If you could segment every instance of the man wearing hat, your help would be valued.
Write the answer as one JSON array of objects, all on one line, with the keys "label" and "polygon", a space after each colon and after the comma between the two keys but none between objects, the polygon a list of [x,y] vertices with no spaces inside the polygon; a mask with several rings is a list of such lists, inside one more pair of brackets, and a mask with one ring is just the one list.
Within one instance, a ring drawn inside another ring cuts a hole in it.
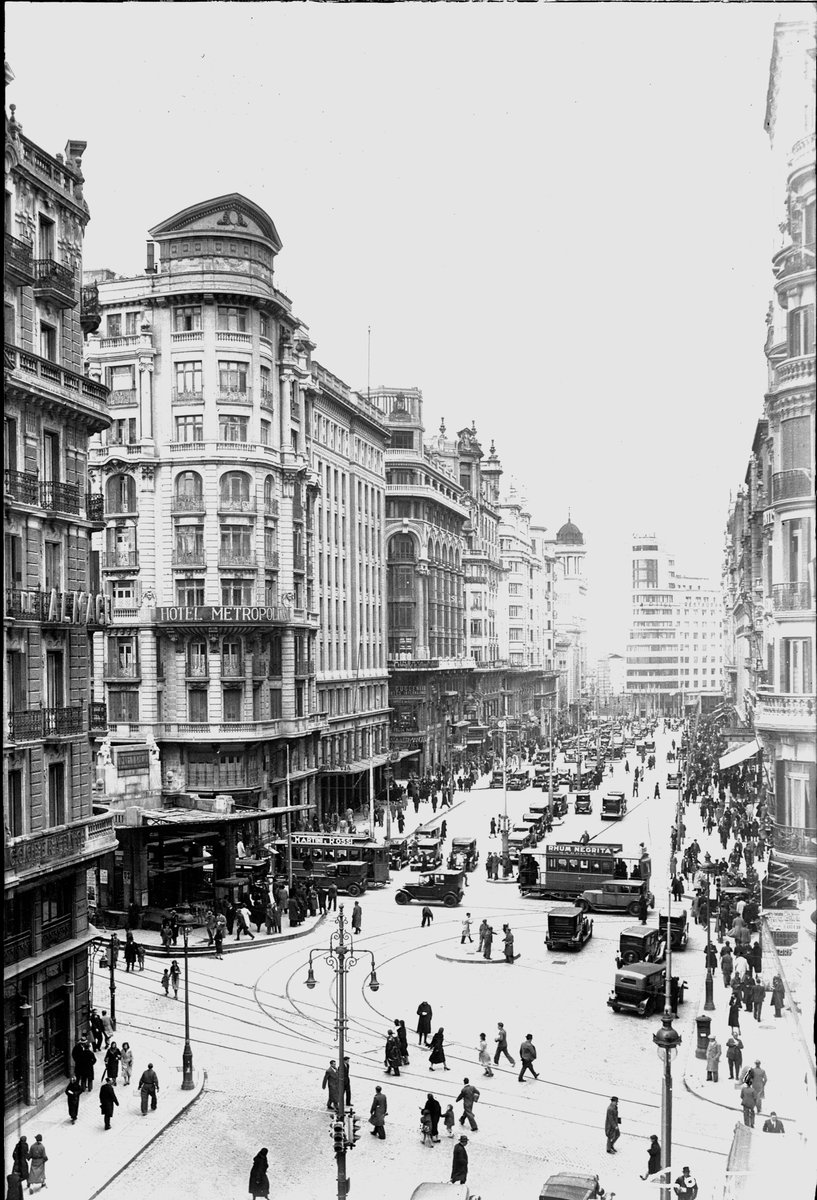
[{"label": "man wearing hat", "polygon": [[685,1166],[682,1171],[682,1173],[675,1181],[674,1189],[676,1197],[680,1200],[695,1200],[698,1194],[698,1184],[689,1167]]},{"label": "man wearing hat", "polygon": [[618,1153],[615,1149],[615,1143],[620,1136],[619,1126],[622,1121],[618,1114],[618,1096],[612,1096],[606,1112],[605,1123],[605,1132],[607,1139],[607,1153],[612,1154]]},{"label": "man wearing hat", "polygon": [[756,1107],[758,1112],[762,1112],[762,1104],[765,1094],[765,1087],[767,1080],[767,1074],[761,1066],[760,1060],[755,1060],[755,1064],[752,1070],[751,1084],[754,1094]]},{"label": "man wearing hat", "polygon": [[468,1143],[468,1136],[462,1135],[453,1150],[452,1173],[450,1182],[455,1183],[466,1183],[468,1171],[468,1157],[466,1148]]}]

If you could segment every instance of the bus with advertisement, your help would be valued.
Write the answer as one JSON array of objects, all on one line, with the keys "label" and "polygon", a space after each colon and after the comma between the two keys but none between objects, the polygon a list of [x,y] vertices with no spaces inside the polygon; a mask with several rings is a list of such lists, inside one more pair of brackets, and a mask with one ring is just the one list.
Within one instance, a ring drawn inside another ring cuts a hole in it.
[{"label": "bus with advertisement", "polygon": [[[326,860],[340,860],[367,863],[367,886],[384,886],[390,882],[388,846],[379,844],[364,834],[292,832],[291,839],[293,861],[301,862],[306,855],[317,865]],[[279,838],[268,844],[269,851],[281,856],[279,862],[285,867],[287,860],[288,846],[286,838]]]},{"label": "bus with advertisement", "polygon": [[623,857],[621,843],[590,843],[556,842],[540,849],[526,849],[520,855],[518,875],[520,895],[533,897],[572,900],[589,888],[597,887],[604,880],[626,880],[633,877],[633,870],[638,868],[638,859]]}]

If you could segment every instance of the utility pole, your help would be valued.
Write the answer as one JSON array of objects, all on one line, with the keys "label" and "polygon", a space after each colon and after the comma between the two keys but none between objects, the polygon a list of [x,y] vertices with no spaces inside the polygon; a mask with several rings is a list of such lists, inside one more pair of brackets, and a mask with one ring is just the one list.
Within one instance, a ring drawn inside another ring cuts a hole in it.
[{"label": "utility pole", "polygon": [[503,806],[502,829],[502,842],[503,876],[507,878],[510,866],[509,849],[509,836],[507,806],[507,696],[503,694],[503,718],[501,724],[503,739]]}]

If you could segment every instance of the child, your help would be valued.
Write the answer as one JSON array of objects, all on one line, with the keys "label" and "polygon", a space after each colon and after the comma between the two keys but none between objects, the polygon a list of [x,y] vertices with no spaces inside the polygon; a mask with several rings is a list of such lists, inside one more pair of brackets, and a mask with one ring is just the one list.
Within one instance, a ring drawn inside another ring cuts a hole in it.
[{"label": "child", "polygon": [[443,1120],[446,1128],[448,1137],[453,1139],[454,1135],[455,1115],[452,1104],[449,1104],[444,1114]]},{"label": "child", "polygon": [[169,997],[169,991],[170,979],[169,970],[165,968],[161,978],[161,985],[163,986],[165,995]]},{"label": "child", "polygon": [[434,1145],[432,1134],[432,1129],[430,1115],[424,1107],[421,1111],[421,1123],[422,1145]]},{"label": "child", "polygon": [[139,971],[143,973],[145,965],[145,947],[141,944],[137,943],[136,950]]}]

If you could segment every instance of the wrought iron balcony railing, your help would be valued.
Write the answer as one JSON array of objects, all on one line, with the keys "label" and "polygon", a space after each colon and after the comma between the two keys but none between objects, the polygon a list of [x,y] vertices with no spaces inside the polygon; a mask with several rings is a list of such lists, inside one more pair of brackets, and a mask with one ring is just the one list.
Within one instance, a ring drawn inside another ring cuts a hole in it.
[{"label": "wrought iron balcony railing", "polygon": [[171,512],[175,513],[180,512],[205,512],[205,506],[202,492],[191,494],[179,494],[174,496],[171,502]]},{"label": "wrought iron balcony railing", "polygon": [[806,468],[797,468],[795,469],[774,473],[772,477],[772,502],[776,503],[784,500],[811,496],[813,489],[813,479],[812,472]]},{"label": "wrought iron balcony railing", "polygon": [[773,584],[773,604],[775,609],[784,611],[807,610],[813,607],[813,601],[810,585],[808,581]]},{"label": "wrought iron balcony railing", "polygon": [[22,503],[33,505],[39,505],[39,482],[36,475],[14,470],[6,469],[4,473],[4,490],[12,499]]},{"label": "wrought iron balcony railing", "polygon": [[48,510],[72,514],[79,514],[80,508],[80,489],[76,485],[55,481],[42,481],[39,485],[41,507]]},{"label": "wrought iron balcony railing", "polygon": [[66,307],[74,305],[76,301],[76,291],[73,270],[49,258],[34,259],[34,293],[43,295],[59,306]]},{"label": "wrought iron balcony railing", "polygon": [[9,279],[25,286],[31,284],[35,277],[32,259],[32,248],[31,244],[20,240],[9,234],[5,234],[4,242],[5,258],[5,272]]},{"label": "wrought iron balcony railing", "polygon": [[88,520],[95,522],[102,522],[104,519],[104,495],[101,493],[94,493],[90,491],[86,493],[86,516]]},{"label": "wrought iron balcony railing", "polygon": [[206,562],[205,549],[202,547],[195,549],[190,549],[174,548],[172,555],[172,566],[205,566]]},{"label": "wrought iron balcony railing", "polygon": [[123,569],[127,568],[132,569],[138,568],[139,564],[139,556],[138,551],[116,550],[118,551],[106,551],[102,553],[102,565],[103,569]]}]

